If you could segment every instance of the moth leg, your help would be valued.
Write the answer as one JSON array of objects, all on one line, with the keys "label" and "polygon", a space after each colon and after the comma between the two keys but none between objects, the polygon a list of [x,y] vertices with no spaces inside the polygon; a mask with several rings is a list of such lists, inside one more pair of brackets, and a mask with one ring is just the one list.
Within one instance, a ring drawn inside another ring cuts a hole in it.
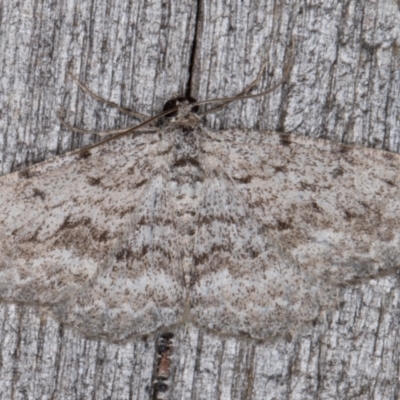
[{"label": "moth leg", "polygon": [[105,99],[95,93],[86,86],[76,77],[73,74],[69,73],[69,74],[82,90],[96,100],[105,104],[111,107],[116,108],[122,113],[129,116],[133,117],[137,119],[141,122],[143,122],[149,118],[150,118],[148,115],[136,112],[128,108],[120,106],[114,102]]}]

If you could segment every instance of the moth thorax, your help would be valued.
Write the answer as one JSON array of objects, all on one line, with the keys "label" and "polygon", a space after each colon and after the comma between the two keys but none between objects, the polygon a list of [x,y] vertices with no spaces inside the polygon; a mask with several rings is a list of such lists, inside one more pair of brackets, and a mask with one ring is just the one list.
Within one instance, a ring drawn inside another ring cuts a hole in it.
[{"label": "moth thorax", "polygon": [[199,154],[199,137],[197,129],[186,126],[181,126],[177,128],[174,141],[174,153],[175,157],[180,158],[197,158]]}]

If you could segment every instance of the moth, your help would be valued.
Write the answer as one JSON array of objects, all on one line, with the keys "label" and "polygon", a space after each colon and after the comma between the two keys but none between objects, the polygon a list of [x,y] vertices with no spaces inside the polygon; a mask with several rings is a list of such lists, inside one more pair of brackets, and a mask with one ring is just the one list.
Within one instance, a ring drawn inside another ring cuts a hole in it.
[{"label": "moth", "polygon": [[[192,109],[200,104],[178,99],[176,105],[135,128],[113,131],[114,136],[82,150],[74,151],[0,178],[0,296],[2,300],[37,304],[46,308],[62,322],[74,326],[87,336],[121,340],[190,322],[218,333],[262,339],[285,334],[317,318],[321,312],[337,303],[341,287],[392,272],[399,267],[400,243],[400,156],[388,152],[276,132],[234,129],[214,132],[206,128]],[[138,129],[160,117],[176,113],[150,132],[140,134]]]}]

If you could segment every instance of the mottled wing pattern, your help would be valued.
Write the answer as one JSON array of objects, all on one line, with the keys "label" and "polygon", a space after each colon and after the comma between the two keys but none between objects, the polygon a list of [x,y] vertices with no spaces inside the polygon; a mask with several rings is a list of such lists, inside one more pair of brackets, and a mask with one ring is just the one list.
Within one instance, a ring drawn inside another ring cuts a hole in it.
[{"label": "mottled wing pattern", "polygon": [[249,336],[260,339],[286,332],[288,328],[293,327],[317,317],[321,309],[335,301],[336,291],[324,289],[322,283],[311,274],[299,268],[284,251],[284,242],[279,245],[269,236],[262,222],[247,205],[242,196],[222,170],[211,170],[205,183],[204,196],[199,212],[190,298],[192,314],[198,324],[223,333]]},{"label": "mottled wing pattern", "polygon": [[171,326],[189,316],[201,326],[224,333],[262,339],[292,330],[302,323],[313,320],[322,310],[335,304],[340,286],[397,269],[399,265],[400,239],[400,183],[399,179],[400,155],[344,145],[325,141],[267,132],[226,131],[215,133],[181,122],[156,135],[121,138],[92,149],[68,154],[18,173],[0,178],[0,299],[46,304],[61,321],[69,322],[90,336],[104,336],[117,340]]},{"label": "mottled wing pattern", "polygon": [[276,133],[232,131],[222,133],[221,148],[230,161],[224,170],[236,183],[236,187],[267,231],[269,236],[281,244],[300,268],[332,284],[344,284],[392,271],[400,266],[400,156],[392,153],[292,135],[280,135]]},{"label": "mottled wing pattern", "polygon": [[[177,313],[182,291],[178,276],[169,274],[170,264],[177,264],[174,246],[169,242],[174,239],[174,224],[170,214],[164,212],[169,200],[164,188],[163,173],[154,171],[154,161],[158,159],[159,138],[152,135],[133,138],[126,137],[87,151],[68,154],[16,173],[0,178],[0,238],[2,248],[0,254],[0,295],[2,299],[36,303],[48,305],[66,320],[80,327],[80,316],[87,311],[86,321],[94,320],[101,314],[98,323],[92,323],[88,332],[115,335],[111,331],[123,313],[116,317],[111,299],[97,299],[97,293],[102,289],[106,292],[106,280],[125,284],[120,287],[114,287],[115,291],[124,290],[126,295],[122,297],[123,311],[127,309],[126,299],[134,300],[141,304],[147,303],[149,292],[158,292],[146,309],[129,308],[130,319],[125,322],[133,327],[131,333],[140,333],[142,329],[138,324],[135,331],[134,317],[140,324],[146,311],[154,322],[155,317],[161,317],[154,328],[171,321],[171,315]],[[69,299],[79,296],[80,302],[73,311],[78,317],[73,317]],[[166,263],[158,263],[163,251],[170,260]],[[151,221],[144,219],[149,208],[153,207]],[[165,294],[172,288],[176,291],[172,298]],[[169,277],[163,286],[163,273]],[[163,248],[166,233],[170,235]]]},{"label": "mottled wing pattern", "polygon": [[301,137],[268,132],[244,131],[226,131],[216,133],[214,138],[203,144],[205,166],[208,170],[202,205],[199,211],[191,291],[191,310],[200,325],[222,332],[262,338],[282,333],[315,318],[323,308],[334,305],[338,287],[399,268],[400,249],[400,156],[391,153]]},{"label": "mottled wing pattern", "polygon": [[146,334],[160,328],[173,325],[180,322],[184,310],[185,290],[179,255],[179,245],[174,218],[174,205],[170,200],[166,175],[160,172],[153,176],[139,200],[131,217],[128,227],[111,253],[106,259],[92,283],[83,287],[73,301],[66,304],[60,303],[56,309],[56,315],[62,320],[77,327],[89,336],[105,336],[118,340],[122,340],[134,334]]}]

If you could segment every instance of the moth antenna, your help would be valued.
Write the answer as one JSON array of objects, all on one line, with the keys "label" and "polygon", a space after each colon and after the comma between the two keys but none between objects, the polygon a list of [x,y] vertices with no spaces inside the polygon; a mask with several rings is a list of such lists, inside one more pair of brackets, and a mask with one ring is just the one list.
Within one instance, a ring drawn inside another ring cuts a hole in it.
[{"label": "moth antenna", "polygon": [[131,128],[124,128],[114,129],[103,131],[87,130],[74,127],[64,120],[64,113],[62,109],[61,109],[57,111],[57,116],[62,126],[73,132],[75,132],[81,134],[94,134],[98,135],[102,137],[110,135],[114,135],[125,132],[126,130]]},{"label": "moth antenna", "polygon": [[[101,132],[81,130],[70,125],[64,120],[60,111],[57,115],[62,125],[74,132],[88,134],[99,134],[103,136],[110,134],[112,136],[78,150],[78,152],[83,151],[85,152],[118,138],[136,131],[145,126],[165,116],[177,112],[179,107],[173,107],[155,116],[151,117],[135,126],[131,127]],[[218,102],[222,102],[223,103],[211,109],[198,114],[200,117],[210,113],[215,112],[234,101],[260,97],[274,91],[286,81],[289,76],[290,69],[293,64],[295,42],[293,41],[290,52],[290,58],[284,69],[284,73],[281,79],[274,85],[265,91],[251,95],[246,94],[228,98],[221,98],[211,99],[192,103],[189,105],[193,108],[206,104]],[[121,112],[125,113],[129,110],[119,106],[115,103],[104,99],[93,92],[77,79],[73,74],[69,73],[69,74],[77,83],[81,89],[97,100],[103,102],[109,106],[118,108]],[[254,81],[243,91],[240,93],[245,93],[252,89],[259,81],[266,67],[267,62],[264,62]]]},{"label": "moth antenna", "polygon": [[289,61],[284,68],[284,72],[282,77],[276,84],[264,91],[260,93],[250,95],[244,94],[250,90],[259,82],[268,62],[269,61],[264,62],[261,67],[256,78],[250,85],[237,95],[233,97],[224,98],[220,98],[210,99],[193,103],[190,105],[193,107],[207,104],[211,103],[222,102],[222,104],[198,114],[199,116],[203,116],[208,114],[213,113],[223,108],[230,103],[237,100],[243,100],[247,99],[260,97],[265,95],[274,91],[284,83],[288,79],[290,71],[294,61],[294,53],[295,41],[293,41],[290,51],[290,56]]},{"label": "moth antenna", "polygon": [[[135,126],[130,127],[121,129],[114,135],[110,137],[100,141],[94,144],[84,147],[81,149],[77,150],[77,152],[86,152],[97,147],[114,140],[126,135],[132,133],[149,124],[169,114],[178,110],[178,106],[174,108],[170,109],[150,118],[143,122]],[[59,117],[61,124],[69,128],[70,129],[74,130],[77,128],[73,128]],[[87,133],[87,131],[82,131],[79,133]],[[141,132],[141,134],[146,133],[150,133],[148,132]],[[75,130],[78,132],[80,130]],[[92,132],[95,133],[97,132]]]},{"label": "moth antenna", "polygon": [[106,99],[102,97],[95,93],[90,89],[83,83],[74,75],[70,72],[66,73],[74,80],[81,89],[83,91],[96,100],[105,104],[108,106],[118,109],[122,113],[129,116],[136,118],[142,123],[150,117],[148,115],[136,112],[128,108],[120,106],[116,103]]}]

